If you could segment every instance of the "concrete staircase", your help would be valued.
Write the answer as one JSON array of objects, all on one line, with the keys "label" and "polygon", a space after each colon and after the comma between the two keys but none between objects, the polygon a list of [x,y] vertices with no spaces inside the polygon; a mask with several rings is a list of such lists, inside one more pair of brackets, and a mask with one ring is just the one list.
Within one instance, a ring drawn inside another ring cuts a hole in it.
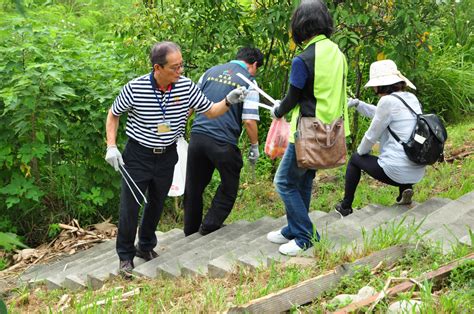
[{"label": "concrete staircase", "polygon": [[[226,226],[206,236],[195,234],[185,238],[181,229],[174,229],[165,233],[157,232],[159,246],[155,249],[160,257],[148,262],[136,257],[134,275],[152,278],[160,277],[173,278],[183,276],[197,276],[222,277],[234,270],[238,264],[252,268],[268,266],[271,261],[282,262],[290,259],[278,253],[278,244],[271,243],[265,238],[268,232],[283,227],[286,223],[286,216],[277,219],[265,217],[253,222],[239,221]],[[423,240],[439,242],[445,253],[449,252],[454,243],[459,242],[468,245],[472,245],[469,230],[474,230],[474,190],[456,200],[433,198],[421,204],[414,204],[410,206],[391,206],[369,205],[344,218],[333,212],[311,211],[310,217],[324,241],[329,241],[331,250],[360,248],[363,244],[362,227],[368,234],[375,229],[386,229],[395,224],[403,225],[420,224],[419,234],[423,235]],[[111,240],[62,259],[52,264],[35,266],[20,276],[20,282],[32,285],[42,283],[51,289],[66,288],[74,290],[88,287],[95,289],[102,287],[107,280],[118,275],[118,258],[115,251],[115,241]],[[312,256],[314,251],[310,249],[304,252],[304,256]]]}]

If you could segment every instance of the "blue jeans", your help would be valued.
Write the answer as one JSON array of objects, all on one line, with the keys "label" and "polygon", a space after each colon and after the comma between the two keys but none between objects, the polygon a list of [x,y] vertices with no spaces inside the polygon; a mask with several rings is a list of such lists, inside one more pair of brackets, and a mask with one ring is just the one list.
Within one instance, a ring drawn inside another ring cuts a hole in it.
[{"label": "blue jeans", "polygon": [[[278,193],[284,202],[287,216],[288,225],[281,230],[282,235],[286,238],[291,240],[294,239],[299,247],[304,248],[308,248],[312,246],[313,232],[313,225],[308,215],[311,197],[313,179],[314,179],[316,171],[309,169],[298,168],[296,158],[295,147],[293,143],[289,143],[278,169],[274,179],[274,184]],[[319,234],[316,232],[315,240],[319,241]]]}]

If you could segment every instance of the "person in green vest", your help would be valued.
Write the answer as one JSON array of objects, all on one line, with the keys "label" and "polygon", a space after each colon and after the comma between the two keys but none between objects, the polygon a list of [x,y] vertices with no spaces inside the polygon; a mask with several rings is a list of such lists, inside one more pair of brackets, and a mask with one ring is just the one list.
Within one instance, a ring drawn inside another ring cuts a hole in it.
[{"label": "person in green vest", "polygon": [[304,51],[293,59],[291,68],[289,89],[286,95],[280,103],[272,109],[272,117],[277,119],[282,117],[291,111],[291,127],[289,143],[275,176],[274,181],[275,188],[284,202],[287,216],[287,225],[281,229],[267,233],[267,238],[270,242],[281,244],[278,251],[285,255],[294,256],[311,247],[313,243],[319,241],[320,237],[313,225],[308,214],[310,206],[312,187],[316,170],[299,168],[297,164],[294,139],[298,117],[316,117],[325,123],[330,123],[344,114],[346,135],[349,135],[347,112],[346,80],[347,74],[347,65],[345,57],[336,44],[329,39],[333,31],[333,21],[325,4],[319,0],[303,1],[302,1],[293,14],[291,21],[291,30],[294,42],[299,46],[304,47]]}]

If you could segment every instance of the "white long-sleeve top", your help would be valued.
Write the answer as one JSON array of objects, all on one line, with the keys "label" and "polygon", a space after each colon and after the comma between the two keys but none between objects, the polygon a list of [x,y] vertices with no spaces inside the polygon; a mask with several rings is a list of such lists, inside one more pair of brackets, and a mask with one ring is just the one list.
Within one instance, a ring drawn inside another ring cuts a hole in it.
[{"label": "white long-sleeve top", "polygon": [[[380,153],[378,162],[388,177],[398,183],[404,184],[417,183],[423,178],[425,171],[425,166],[416,164],[409,160],[404,150],[402,145],[395,140],[388,130],[388,126],[405,143],[411,135],[416,123],[416,117],[398,98],[389,95],[381,97],[376,106],[360,101],[357,110],[360,114],[373,119],[361,142],[357,150],[360,155],[368,154],[376,142],[380,141]],[[414,94],[407,92],[396,92],[397,95],[403,98],[408,105],[417,113],[421,113],[421,107],[419,102]]]}]

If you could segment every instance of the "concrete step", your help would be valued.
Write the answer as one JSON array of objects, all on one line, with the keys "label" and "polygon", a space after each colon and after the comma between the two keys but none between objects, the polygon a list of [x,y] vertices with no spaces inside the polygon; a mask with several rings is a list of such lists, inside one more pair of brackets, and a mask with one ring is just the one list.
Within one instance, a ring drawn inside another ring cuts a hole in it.
[{"label": "concrete step", "polygon": [[[473,246],[471,235],[472,234],[468,234],[464,236],[459,239],[459,242],[464,245],[471,247]],[[474,230],[471,231],[474,232]]]},{"label": "concrete step", "polygon": [[[252,249],[245,254],[238,257],[238,263],[250,268],[265,267],[268,265],[267,260],[267,255],[273,252],[278,251],[279,244],[272,243],[266,239],[266,235],[264,235],[258,239],[256,243],[251,243]],[[311,220],[316,227],[316,229],[319,232],[329,227],[334,223],[340,220],[340,215],[333,213],[327,213],[319,211],[313,211],[309,213]]]},{"label": "concrete step", "polygon": [[443,252],[447,253],[451,251],[453,245],[458,243],[461,238],[469,235],[469,230],[474,230],[474,197],[472,197],[473,193],[469,193],[456,200],[454,200],[443,206],[431,214],[427,216],[420,228],[420,234],[424,234],[423,239],[427,241],[439,242],[442,246]]},{"label": "concrete step", "polygon": [[432,198],[416,206],[409,210],[406,214],[398,218],[404,218],[409,222],[417,221],[419,222],[424,219],[429,215],[452,201],[451,199],[441,198]]},{"label": "concrete step", "polygon": [[[280,229],[286,225],[286,216],[277,219],[264,217],[254,222],[241,221],[231,224],[203,237],[197,233],[188,237],[178,228],[165,233],[157,231],[158,245],[155,250],[159,255],[157,259],[147,262],[137,257],[134,261],[135,265],[134,274],[154,278],[160,275],[164,277],[193,276],[197,275],[215,277],[222,277],[234,270],[238,263],[253,268],[261,266],[265,267],[273,261],[282,262],[290,259],[278,252],[279,244],[270,243],[266,238],[267,232]],[[343,247],[356,248],[363,245],[362,228],[370,233],[379,228],[389,228],[398,223],[419,225],[419,233],[424,235],[425,241],[441,241],[444,252],[449,252],[453,243],[472,244],[470,230],[474,229],[474,191],[454,200],[434,198],[415,206],[389,206],[369,205],[343,218],[334,211],[327,213],[316,211],[310,212],[310,217],[321,237],[326,238],[331,242],[331,250],[337,250]],[[106,280],[117,275],[119,262],[115,249],[115,239],[97,245],[92,248],[61,259],[50,265],[34,267],[20,276],[19,281],[32,283],[45,282],[48,288],[67,288],[73,290],[89,287],[95,289],[102,287]],[[309,249],[301,255],[309,257],[313,256],[313,250]]]},{"label": "concrete step", "polygon": [[203,246],[204,251],[205,249],[204,245],[213,240],[226,235],[250,223],[242,220],[226,226],[205,236],[202,236],[198,233],[193,234],[171,245],[170,249],[162,255],[146,263],[135,268],[133,273],[138,276],[143,276],[151,278],[156,278],[158,274],[157,268],[160,263],[167,262],[171,259],[195,248]]},{"label": "concrete step", "polygon": [[474,220],[473,213],[469,214],[471,215],[466,215],[463,219],[449,224],[444,224],[440,227],[427,234],[424,238],[425,241],[429,240],[440,243],[442,247],[443,253],[446,254],[452,251],[453,247],[459,244],[467,244],[463,241],[469,239],[469,230],[474,230]]},{"label": "concrete step", "polygon": [[[115,241],[110,241],[107,246],[103,245],[98,249],[93,249],[89,250],[88,254],[75,255],[75,259],[71,259],[64,267],[60,268],[56,265],[47,272],[40,278],[37,277],[36,280],[30,280],[30,283],[45,282],[48,289],[56,289],[64,287],[74,290],[86,287],[86,273],[102,266],[104,262],[114,258],[118,260],[115,249]],[[182,230],[176,229],[169,232],[163,233],[158,231],[156,232],[159,243],[160,242],[168,238],[182,237]]]},{"label": "concrete step", "polygon": [[445,224],[450,224],[455,222],[460,221],[467,215],[471,215],[474,208],[474,200],[467,203],[460,200],[454,200],[441,207],[427,216],[420,228],[420,232],[422,232],[437,229],[440,225]]},{"label": "concrete step", "polygon": [[260,247],[263,243],[267,243],[266,234],[271,231],[280,229],[286,225],[286,217],[284,216],[273,221],[267,225],[263,228],[259,230],[260,235],[257,236],[244,243],[242,243],[236,247],[232,248],[223,254],[209,261],[207,265],[208,273],[209,276],[214,278],[218,277],[222,277],[226,275],[234,270],[237,264],[238,258],[243,255],[244,255],[256,247]]},{"label": "concrete step", "polygon": [[218,247],[208,254],[208,251],[203,254],[197,254],[192,258],[186,259],[186,257],[183,258],[184,262],[182,264],[181,271],[184,276],[194,276],[199,275],[203,276],[208,274],[208,263],[212,260],[217,258],[239,247],[244,246],[258,237],[271,231],[275,226],[275,222],[281,225],[281,221],[268,217],[264,217],[249,226],[248,232],[245,232],[240,236],[225,243],[220,247]]},{"label": "concrete step", "polygon": [[[370,234],[375,229],[379,227],[383,227],[392,220],[402,216],[417,206],[392,205],[388,207],[378,206],[380,208],[372,214],[372,215],[362,220],[359,225],[347,225],[347,230],[350,231],[340,234],[328,238],[334,243],[335,243],[334,250],[337,250],[344,246],[350,251],[363,247],[363,231]],[[371,206],[375,208],[375,205]]]},{"label": "concrete step", "polygon": [[72,281],[65,284],[66,278],[68,276],[76,275],[81,272],[89,270],[99,266],[104,259],[115,256],[116,253],[114,249],[112,249],[105,252],[92,256],[90,256],[87,260],[81,259],[74,261],[74,265],[68,269],[62,270],[58,270],[56,273],[48,275],[44,280],[47,288],[51,290],[60,288],[64,287],[72,289],[77,289],[76,284]]},{"label": "concrete step", "polygon": [[[207,265],[208,261],[222,254],[226,250],[228,245],[240,238],[244,239],[250,233],[271,221],[274,218],[264,217],[254,222],[250,223],[220,236],[210,241],[206,241],[202,246],[194,246],[193,250],[188,250],[179,255],[177,254],[157,266],[157,273],[164,277],[177,277],[185,274],[190,275],[203,274],[207,273]],[[185,267],[185,273],[180,272]],[[204,246],[206,250],[202,250]]]},{"label": "concrete step", "polygon": [[74,256],[69,262],[63,265],[61,264],[50,268],[39,276],[31,279],[27,282],[31,285],[34,285],[45,282],[47,287],[50,289],[55,289],[60,288],[66,274],[71,274],[81,269],[84,265],[88,265],[92,264],[96,262],[98,257],[102,256],[105,254],[112,254],[115,249],[115,240],[111,240],[108,246],[103,246],[101,250],[91,250],[86,254],[78,256]]},{"label": "concrete step", "polygon": [[[424,204],[412,205],[408,206],[396,205],[389,207],[378,205],[369,205],[354,213],[342,219],[331,224],[329,228],[322,236],[329,240],[332,246],[330,248],[331,251],[337,251],[343,247],[347,248],[348,252],[359,249],[363,246],[363,236],[362,229],[369,232],[380,226],[383,227],[389,222],[397,219],[401,220],[406,213],[412,212],[417,215],[419,212],[428,213],[449,202],[451,200],[433,200]],[[284,262],[290,259],[290,257],[281,255],[278,251],[267,254],[267,262]],[[310,249],[301,254],[305,257],[314,257],[314,250]]]},{"label": "concrete step", "polygon": [[472,204],[473,201],[474,203],[474,191],[472,191],[470,192],[465,194],[456,200],[458,201],[465,204]]},{"label": "concrete step", "polygon": [[51,264],[40,265],[34,269],[31,269],[23,274],[19,276],[19,281],[23,283],[27,283],[32,284],[43,281],[48,275],[53,274],[59,270],[67,269],[70,263],[78,259],[82,258],[86,259],[90,256],[92,256],[101,252],[109,250],[115,247],[115,239],[109,240],[102,243],[98,244],[93,247],[59,259]]},{"label": "concrete step", "polygon": [[[71,284],[75,287],[86,286],[90,287],[95,290],[101,288],[107,280],[117,275],[118,275],[119,259],[117,255],[113,254],[101,261],[100,265],[96,265],[91,269],[89,268],[83,271],[79,275],[71,277],[72,276],[66,276],[65,284]],[[184,234],[182,229],[172,229],[158,238],[158,246],[154,249],[160,256],[168,250],[169,246],[184,238]],[[145,260],[135,257],[134,262],[135,268],[145,263]]]},{"label": "concrete step", "polygon": [[[370,204],[358,212],[345,217],[345,218],[331,224],[326,234],[326,238],[334,244],[333,250],[337,250],[342,247],[350,244],[354,240],[362,237],[361,230],[363,226],[366,230],[370,228],[363,223],[369,221],[372,228],[386,221],[388,217],[394,217],[405,208],[400,208],[400,211],[395,211],[383,206]],[[306,254],[310,254],[314,250],[308,250]]]},{"label": "concrete step", "polygon": [[[42,282],[49,276],[54,276],[59,273],[67,271],[72,268],[76,267],[76,265],[87,265],[90,259],[95,256],[101,255],[111,250],[115,250],[115,239],[109,240],[99,244],[91,248],[63,258],[52,264],[37,268],[24,274],[19,278],[20,282],[26,282],[30,284],[34,284]],[[165,233],[158,231],[156,233],[159,240],[179,233],[183,234],[181,229],[174,229]]]},{"label": "concrete step", "polygon": [[[363,224],[363,221],[370,219],[371,224],[375,226],[385,221],[386,217],[396,215],[396,213],[391,213],[387,211],[387,208],[379,205],[368,205],[350,215],[343,218],[337,213],[333,211],[331,212],[340,217],[339,219],[333,221],[325,228],[318,227],[318,221],[314,222],[320,232],[321,238],[329,240],[333,244],[332,250],[339,249],[342,245],[347,245],[354,240],[362,236],[360,228]],[[278,244],[276,249],[268,253],[266,257],[268,264],[274,261],[279,263],[284,262],[290,259],[290,257],[282,255],[278,250]],[[302,256],[309,257],[314,257],[314,249],[308,249],[301,254]]]}]

